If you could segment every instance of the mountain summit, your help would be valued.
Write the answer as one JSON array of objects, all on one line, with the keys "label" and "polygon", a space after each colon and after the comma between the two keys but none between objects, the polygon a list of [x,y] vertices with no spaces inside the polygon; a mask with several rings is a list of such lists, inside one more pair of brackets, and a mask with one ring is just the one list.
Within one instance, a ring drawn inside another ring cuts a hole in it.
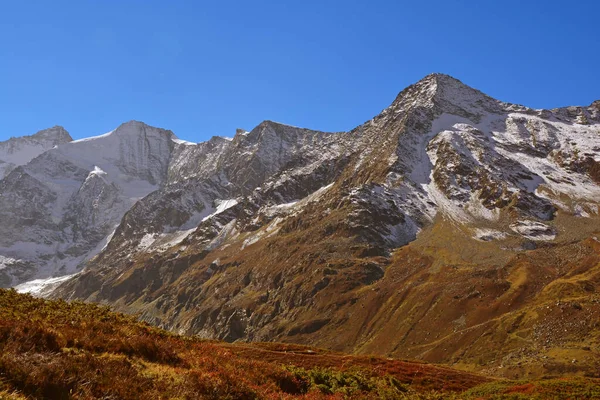
[{"label": "mountain summit", "polygon": [[[0,280],[5,287],[22,283],[20,290],[51,292],[53,296],[103,302],[142,316],[148,322],[182,333],[227,340],[299,342],[339,350],[469,364],[498,373],[550,373],[566,365],[584,372],[594,368],[590,361],[572,365],[573,348],[581,350],[588,338],[597,338],[593,323],[600,310],[594,299],[599,274],[600,112],[596,106],[538,110],[498,101],[446,75],[432,74],[403,90],[383,113],[348,132],[321,132],[265,121],[250,131],[237,130],[233,139],[217,137],[197,145],[177,139],[171,132],[132,121],[103,136],[68,143],[49,150],[8,174],[0,183],[0,216],[11,223],[0,228]],[[579,307],[564,306],[557,298],[577,303]],[[554,358],[540,367],[543,357]]]},{"label": "mountain summit", "polygon": [[61,126],[56,126],[38,132],[34,135],[17,138],[13,137],[6,141],[0,142],[0,179],[7,175],[11,171],[18,166],[26,164],[34,158],[46,151],[58,145],[70,142],[72,139],[68,132]]},{"label": "mountain summit", "polygon": [[131,121],[122,125],[112,132],[95,137],[73,141],[64,128],[56,127],[41,131],[34,135],[10,140],[0,144],[0,148],[8,149],[0,157],[12,162],[4,171],[8,173],[0,182],[0,213],[3,223],[0,227],[0,285],[9,286],[39,278],[60,278],[80,270],[81,264],[100,251],[123,216],[137,201],[157,189],[166,181],[169,161],[173,152],[178,145],[172,132],[148,126],[140,122]]}]

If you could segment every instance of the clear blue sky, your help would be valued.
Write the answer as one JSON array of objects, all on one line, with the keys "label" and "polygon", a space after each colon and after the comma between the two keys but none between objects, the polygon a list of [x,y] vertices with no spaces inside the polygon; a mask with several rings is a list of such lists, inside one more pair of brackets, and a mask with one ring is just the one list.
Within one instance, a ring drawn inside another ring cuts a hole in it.
[{"label": "clear blue sky", "polygon": [[334,131],[351,129],[383,110],[403,88],[432,72],[445,72],[497,98],[538,108],[589,104],[600,96],[600,1],[398,1],[355,0],[333,1],[150,1],[111,0],[33,1],[0,1],[0,139],[32,133],[49,126],[62,125],[76,138],[105,133],[131,118],[172,130],[181,138],[199,142],[213,135],[232,136],[236,127],[250,129],[265,119],[316,129]]}]

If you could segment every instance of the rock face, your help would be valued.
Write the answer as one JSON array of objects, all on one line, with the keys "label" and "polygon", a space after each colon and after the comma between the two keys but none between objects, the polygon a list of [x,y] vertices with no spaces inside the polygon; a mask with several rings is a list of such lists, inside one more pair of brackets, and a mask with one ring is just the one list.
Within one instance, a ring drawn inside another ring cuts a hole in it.
[{"label": "rock face", "polygon": [[[77,272],[81,264],[102,249],[126,212],[141,198],[154,191],[166,182],[169,162],[176,147],[180,146],[171,132],[147,126],[138,122],[130,122],[105,135],[73,142],[63,128],[52,128],[30,137],[9,140],[6,153],[12,155],[13,165],[23,164],[13,168],[0,182],[0,218],[3,222],[0,227],[0,285],[11,286],[35,279],[63,276]],[[30,160],[26,160],[43,146],[50,148]],[[29,144],[34,139],[41,142],[28,149],[23,143]]]},{"label": "rock face", "polygon": [[72,141],[71,137],[63,127],[57,126],[40,131],[34,135],[16,138],[13,137],[6,141],[0,143],[0,179],[4,178],[9,173],[18,166],[25,165],[34,158],[46,151],[56,146]]},{"label": "rock face", "polygon": [[[391,105],[374,118],[349,132],[323,133],[265,121],[251,131],[237,130],[233,139],[216,137],[198,145],[177,140],[171,133],[135,123],[122,126],[109,135],[59,146],[10,173],[0,184],[9,199],[0,205],[0,212],[15,219],[10,241],[0,251],[12,279],[7,285],[34,278],[84,271],[60,285],[51,295],[109,303],[122,311],[139,313],[149,322],[184,333],[228,340],[274,340],[306,343],[340,350],[425,359],[437,362],[463,362],[505,371],[547,372],[566,361],[557,358],[541,369],[527,368],[528,362],[551,356],[554,347],[564,348],[598,336],[592,322],[582,327],[548,308],[558,298],[577,298],[583,313],[572,321],[593,321],[600,311],[594,289],[599,282],[598,205],[600,197],[600,116],[597,105],[540,111],[495,100],[447,75],[433,74],[402,91]],[[13,244],[26,239],[40,246],[59,246],[28,258]],[[523,352],[523,341],[534,351]],[[61,270],[64,258],[73,262]],[[576,368],[593,368],[583,361]]]}]

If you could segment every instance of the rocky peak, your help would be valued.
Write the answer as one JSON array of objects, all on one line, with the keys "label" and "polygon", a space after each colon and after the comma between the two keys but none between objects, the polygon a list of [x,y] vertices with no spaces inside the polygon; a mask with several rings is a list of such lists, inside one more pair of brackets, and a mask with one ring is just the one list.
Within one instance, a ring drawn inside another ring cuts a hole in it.
[{"label": "rocky peak", "polygon": [[45,140],[54,142],[55,145],[67,143],[73,140],[69,133],[65,129],[64,127],[58,125],[53,127],[42,130],[31,136],[33,138],[40,140]]},{"label": "rocky peak", "polygon": [[411,106],[420,105],[424,106],[431,105],[437,89],[437,82],[435,74],[430,74],[419,81],[407,87],[400,92],[389,108],[399,111],[406,110]]},{"label": "rocky peak", "polygon": [[291,126],[268,120],[265,120],[258,125],[248,133],[247,138],[253,142],[264,140],[264,138],[273,135],[281,139],[286,137],[293,136],[298,131],[302,129]]},{"label": "rocky peak", "polygon": [[5,148],[8,152],[30,145],[40,145],[50,149],[53,146],[69,142],[73,140],[69,133],[61,126],[55,126],[39,131],[32,135],[17,137],[12,137],[8,140],[0,143],[0,148]]},{"label": "rocky peak", "polygon": [[288,157],[304,144],[305,139],[327,134],[322,132],[283,124],[266,119],[249,132],[237,133],[234,142],[240,151],[249,151],[253,157],[259,158],[262,165],[266,166],[273,164],[278,165],[288,159]]},{"label": "rocky peak", "polygon": [[64,128],[59,126],[55,126],[38,132],[34,135],[19,137],[12,137],[8,140],[0,143],[0,180],[4,177],[17,166],[25,165],[26,164],[46,151],[58,145],[71,142],[72,138]]},{"label": "rocky peak", "polygon": [[116,136],[125,137],[134,137],[159,136],[165,136],[171,139],[177,139],[172,131],[154,127],[148,125],[143,122],[139,121],[132,120],[122,124],[113,131]]},{"label": "rocky peak", "polygon": [[438,114],[449,113],[477,119],[484,113],[500,113],[506,104],[494,99],[451,76],[439,73],[433,73],[401,91],[392,104],[391,108],[398,112],[404,111],[418,107],[436,110]]},{"label": "rocky peak", "polygon": [[[194,148],[198,146],[178,145],[179,141],[171,131],[152,127],[138,121],[129,121],[109,133],[54,146],[47,138],[64,138],[66,133],[62,128],[56,127],[22,141],[26,145],[16,154],[0,151],[0,177],[7,173],[6,179],[0,181],[0,221],[11,220],[10,224],[0,224],[0,252],[20,261],[19,269],[4,269],[0,258],[0,281],[13,285],[28,279],[44,278],[76,272],[79,265],[100,251],[123,216],[140,199],[155,191],[166,183],[175,148]],[[197,159],[192,156],[190,165]],[[13,243],[24,243],[15,247]]]},{"label": "rocky peak", "polygon": [[232,141],[232,139],[228,137],[218,136],[212,136],[206,143],[213,145],[221,145]]}]

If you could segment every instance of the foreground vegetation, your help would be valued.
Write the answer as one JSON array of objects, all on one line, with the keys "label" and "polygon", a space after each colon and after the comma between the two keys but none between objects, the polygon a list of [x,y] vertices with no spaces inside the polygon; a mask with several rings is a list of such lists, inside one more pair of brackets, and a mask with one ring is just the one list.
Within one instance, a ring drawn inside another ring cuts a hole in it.
[{"label": "foreground vegetation", "polygon": [[46,398],[51,399],[92,399],[97,398],[120,399],[275,399],[298,398],[312,399],[331,398],[435,399],[448,398],[593,398],[599,396],[598,382],[590,379],[579,379],[526,382],[497,381],[474,374],[432,365],[379,358],[351,356],[302,346],[268,343],[251,345],[212,342],[174,335],[140,322],[133,317],[112,312],[105,307],[77,302],[47,301],[0,288],[0,399]]}]

